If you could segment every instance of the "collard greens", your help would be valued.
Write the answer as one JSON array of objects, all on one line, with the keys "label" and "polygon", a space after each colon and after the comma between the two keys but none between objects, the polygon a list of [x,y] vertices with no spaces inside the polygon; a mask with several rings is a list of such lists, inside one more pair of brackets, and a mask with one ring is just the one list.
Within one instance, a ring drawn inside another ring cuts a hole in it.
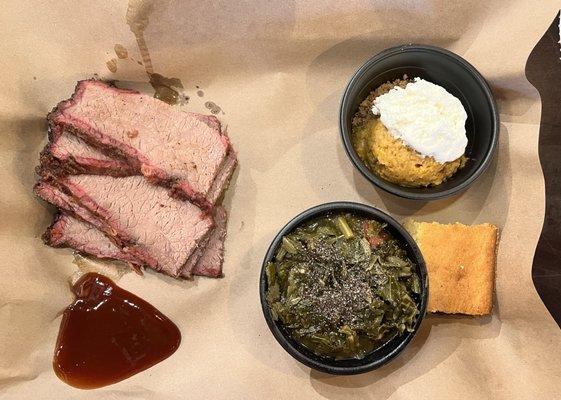
[{"label": "collard greens", "polygon": [[281,322],[295,339],[318,355],[337,359],[361,358],[396,335],[412,330],[419,312],[417,303],[420,291],[420,285],[416,266],[408,259],[405,251],[395,239],[388,234],[381,223],[349,214],[337,214],[319,218],[305,223],[283,238],[273,260],[266,267],[268,283],[267,299],[273,318]]}]

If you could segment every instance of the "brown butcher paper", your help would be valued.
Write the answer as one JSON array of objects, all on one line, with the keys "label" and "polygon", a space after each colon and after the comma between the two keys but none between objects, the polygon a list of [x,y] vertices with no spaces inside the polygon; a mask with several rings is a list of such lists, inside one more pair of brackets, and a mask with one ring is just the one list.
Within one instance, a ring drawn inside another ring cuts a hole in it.
[{"label": "brown butcher paper", "polygon": [[[28,1],[4,0],[0,9],[1,56],[0,105],[0,265],[0,399],[455,399],[510,399],[561,398],[561,331],[538,297],[531,280],[531,264],[544,216],[544,185],[537,151],[541,104],[538,93],[525,78],[524,69],[528,55],[558,12],[559,2],[550,0],[470,1],[421,0],[323,1],[185,1],[173,0]],[[167,360],[120,383],[89,392],[67,386],[54,375],[51,363],[62,310],[72,301],[68,280],[76,270],[71,250],[48,248],[39,237],[52,219],[53,209],[32,194],[38,154],[46,140],[46,115],[57,102],[70,96],[77,81],[96,76],[153,94],[149,73],[157,90],[168,84],[180,92],[182,109],[215,114],[221,119],[238,154],[239,165],[224,200],[229,216],[223,279],[196,278],[192,281],[180,281],[149,271],[142,276],[128,272],[117,283],[153,304],[177,324],[183,334],[181,348]],[[310,206],[337,200],[351,200],[374,205],[402,220],[411,216],[420,221],[491,223],[499,227],[501,234],[496,275],[496,291],[492,317],[428,315],[410,346],[387,366],[359,376],[337,377],[310,370],[289,356],[270,334],[260,308],[258,282],[262,259],[273,236],[290,218]],[[463,195],[428,203],[403,200],[374,188],[353,167],[344,153],[337,126],[340,97],[352,73],[368,58],[387,47],[411,42],[443,46],[470,61],[489,81],[502,112],[498,153],[489,169]]]}]

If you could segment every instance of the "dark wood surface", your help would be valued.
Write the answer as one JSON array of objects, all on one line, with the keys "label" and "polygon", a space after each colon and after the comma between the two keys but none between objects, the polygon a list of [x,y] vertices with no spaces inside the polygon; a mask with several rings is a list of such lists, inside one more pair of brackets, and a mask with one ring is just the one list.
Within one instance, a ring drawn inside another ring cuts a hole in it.
[{"label": "dark wood surface", "polygon": [[539,156],[545,179],[546,203],[545,220],[534,258],[532,270],[532,276],[534,284],[542,300],[557,323],[561,328],[561,150],[561,56],[559,40],[559,16],[557,16],[547,31],[530,54],[526,66],[526,76],[539,92],[542,100],[542,111],[539,138]]}]

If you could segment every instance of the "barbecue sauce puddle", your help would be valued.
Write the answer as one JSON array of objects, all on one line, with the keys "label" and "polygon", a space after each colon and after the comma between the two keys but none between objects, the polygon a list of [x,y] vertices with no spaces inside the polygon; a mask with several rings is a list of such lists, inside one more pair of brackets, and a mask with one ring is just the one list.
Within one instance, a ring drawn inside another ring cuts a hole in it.
[{"label": "barbecue sauce puddle", "polygon": [[53,366],[56,375],[69,385],[83,389],[92,389],[116,383],[149,368],[167,358],[177,350],[181,341],[181,335],[177,326],[153,306],[131,293],[117,286],[107,277],[94,273],[88,273],[79,279],[73,287],[76,299],[64,312],[56,345]]}]

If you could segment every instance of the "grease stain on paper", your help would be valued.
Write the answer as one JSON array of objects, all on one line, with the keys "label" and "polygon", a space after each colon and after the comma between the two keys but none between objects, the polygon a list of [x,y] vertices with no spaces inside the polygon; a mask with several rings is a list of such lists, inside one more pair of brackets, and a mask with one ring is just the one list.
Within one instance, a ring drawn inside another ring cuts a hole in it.
[{"label": "grease stain on paper", "polygon": [[122,276],[131,271],[131,268],[124,262],[112,260],[112,261],[98,259],[82,255],[75,251],[73,263],[79,268],[70,278],[71,285],[74,285],[79,279],[79,278],[88,273],[98,273],[106,276],[116,282],[120,280]]},{"label": "grease stain on paper", "polygon": [[113,58],[112,59],[107,61],[106,64],[106,66],[110,72],[115,73],[117,72],[117,59]]},{"label": "grease stain on paper", "polygon": [[224,115],[224,113],[220,107],[215,103],[211,101],[207,101],[206,103],[205,101],[205,107],[210,110],[211,113],[214,114],[219,114],[221,111]]},{"label": "grease stain on paper", "polygon": [[182,82],[176,78],[167,78],[157,73],[149,74],[150,84],[155,89],[154,97],[163,101],[169,104],[176,104],[180,103],[182,97],[178,90],[173,88],[183,88]]},{"label": "grease stain on paper", "polygon": [[128,52],[126,48],[123,45],[119,44],[115,44],[114,49],[116,56],[120,59],[127,59],[128,57]]},{"label": "grease stain on paper", "polygon": [[[183,92],[184,86],[180,79],[176,78],[168,78],[156,72],[154,67],[146,41],[145,35],[145,31],[149,24],[151,16],[157,3],[153,0],[129,0],[126,15],[126,22],[129,27],[130,31],[134,34],[141,57],[137,62],[139,65],[143,66],[149,80],[150,84],[154,90],[154,97],[159,99],[171,105],[179,104],[182,105],[189,103],[190,98]],[[204,105],[213,114],[225,113],[220,106],[213,102],[209,101]],[[123,45],[115,44],[115,52],[119,58],[128,58],[128,53]],[[198,97],[204,97],[204,92],[197,84],[196,88]]]},{"label": "grease stain on paper", "polygon": [[144,64],[146,72],[151,75],[154,72],[148,48],[144,36],[144,31],[148,25],[149,21],[149,17],[153,10],[153,1],[133,0],[129,0],[128,7],[126,13],[126,22],[134,36],[135,36],[142,60]]},{"label": "grease stain on paper", "polygon": [[188,100],[188,97],[181,95],[177,89],[183,89],[183,83],[177,78],[167,78],[155,72],[148,47],[145,39],[144,32],[149,23],[149,18],[152,13],[154,8],[154,4],[153,0],[129,0],[128,7],[126,13],[126,22],[136,39],[139,50],[142,60],[139,64],[144,66],[145,71],[149,79],[149,81],[155,92],[154,97],[173,105]]}]

